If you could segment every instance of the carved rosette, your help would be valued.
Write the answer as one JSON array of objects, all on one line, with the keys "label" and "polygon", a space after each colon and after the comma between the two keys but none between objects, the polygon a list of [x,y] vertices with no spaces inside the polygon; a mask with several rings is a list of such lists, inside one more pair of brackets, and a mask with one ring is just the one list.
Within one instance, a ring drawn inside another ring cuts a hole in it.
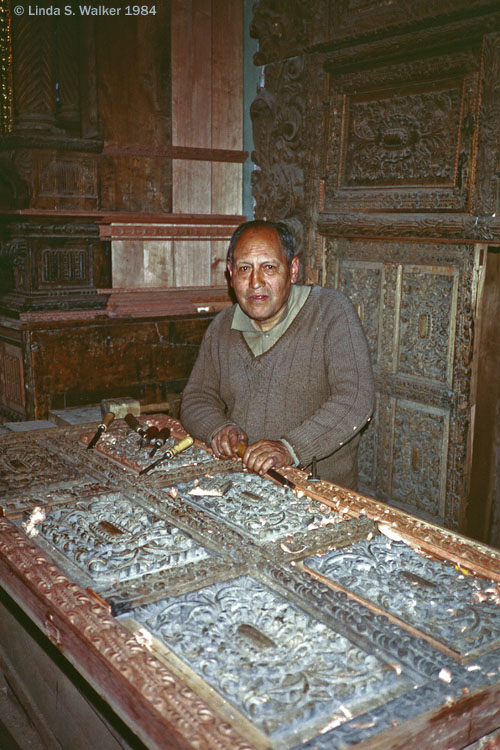
[{"label": "carved rosette", "polygon": [[304,132],[305,104],[303,88],[305,83],[304,72],[304,62],[300,57],[266,67],[266,87],[260,90],[251,107],[251,115],[253,123],[255,150],[251,156],[258,169],[252,173],[252,186],[256,204],[255,216],[272,220],[284,220],[289,224],[297,239],[301,242],[304,201]]}]

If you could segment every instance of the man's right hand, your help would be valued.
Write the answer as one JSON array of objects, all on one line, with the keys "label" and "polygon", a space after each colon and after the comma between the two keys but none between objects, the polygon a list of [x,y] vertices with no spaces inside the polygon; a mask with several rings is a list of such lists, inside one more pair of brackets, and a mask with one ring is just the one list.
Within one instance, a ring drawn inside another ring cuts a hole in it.
[{"label": "man's right hand", "polygon": [[248,438],[245,432],[236,425],[225,425],[213,435],[211,442],[211,448],[217,457],[227,456],[232,457],[236,456],[239,443],[241,442],[248,443]]}]

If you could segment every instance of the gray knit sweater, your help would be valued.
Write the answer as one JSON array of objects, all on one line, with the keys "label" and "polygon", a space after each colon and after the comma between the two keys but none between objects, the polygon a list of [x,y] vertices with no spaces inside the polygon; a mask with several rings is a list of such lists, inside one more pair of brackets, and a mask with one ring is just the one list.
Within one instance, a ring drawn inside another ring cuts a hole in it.
[{"label": "gray knit sweater", "polygon": [[302,466],[307,467],[316,455],[320,477],[346,487],[355,488],[357,481],[357,454],[360,431],[372,414],[374,396],[373,378],[366,338],[353,305],[343,294],[335,290],[314,286],[302,309],[279,340],[265,354],[255,357],[245,342],[242,333],[231,328],[234,306],[223,311],[216,317],[207,330],[182,400],[181,420],[188,433],[208,443],[213,433],[227,422],[237,423],[247,434],[250,443],[263,439],[277,440],[283,437],[291,444]]}]

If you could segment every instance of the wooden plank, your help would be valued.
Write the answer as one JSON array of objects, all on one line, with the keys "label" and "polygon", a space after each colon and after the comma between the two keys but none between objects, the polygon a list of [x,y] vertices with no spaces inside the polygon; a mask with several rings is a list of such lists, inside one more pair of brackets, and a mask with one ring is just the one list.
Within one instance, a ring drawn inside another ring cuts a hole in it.
[{"label": "wooden plank", "polygon": [[144,286],[149,287],[164,287],[173,286],[174,278],[173,249],[173,245],[172,241],[144,241]]},{"label": "wooden plank", "polygon": [[243,209],[242,203],[243,187],[243,170],[241,165],[237,164],[211,163],[211,211],[214,213],[241,213]]},{"label": "wooden plank", "polygon": [[144,244],[141,240],[133,241],[128,240],[124,241],[116,240],[112,243],[112,284],[114,288],[127,288],[142,287],[144,284]]},{"label": "wooden plank", "polygon": [[[242,0],[229,1],[225,0],[212,0],[213,21],[212,66],[213,95],[212,114],[212,147],[242,149],[243,127],[242,92],[243,88],[242,37]],[[212,212],[242,212],[242,170],[226,164],[212,164]],[[231,39],[231,44],[227,44],[227,39]]]},{"label": "wooden plank", "polygon": [[242,0],[212,0],[212,83],[213,87],[212,100],[212,148],[242,149],[243,128],[242,92],[243,84],[242,39],[243,30],[242,21]]},{"label": "wooden plank", "polygon": [[175,241],[174,246],[175,280],[175,285],[183,287],[188,286],[210,286],[210,242],[204,241]]},{"label": "wooden plank", "polygon": [[172,166],[173,180],[173,211],[181,213],[202,213],[211,214],[211,166],[209,162],[196,161],[196,162],[179,160],[174,162]]},{"label": "wooden plank", "polygon": [[210,243],[211,249],[211,278],[210,280],[211,286],[223,286],[227,285],[226,272],[226,261],[228,242],[226,241],[214,241]]},{"label": "wooden plank", "polygon": [[114,141],[106,141],[103,150],[103,154],[107,155],[112,154],[161,157],[175,159],[230,162],[244,163],[248,155],[248,152],[236,149],[222,148],[211,148],[184,146],[157,146],[148,144],[130,143],[122,143]]}]

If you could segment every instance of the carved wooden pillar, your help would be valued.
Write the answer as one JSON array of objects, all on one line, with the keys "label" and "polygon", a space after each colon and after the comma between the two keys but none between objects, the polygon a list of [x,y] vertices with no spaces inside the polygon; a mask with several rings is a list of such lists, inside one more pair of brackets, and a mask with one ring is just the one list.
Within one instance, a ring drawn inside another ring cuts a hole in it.
[{"label": "carved wooden pillar", "polygon": [[56,81],[53,37],[54,33],[54,22],[52,16],[32,17],[26,13],[20,16],[12,15],[13,79],[14,107],[14,132],[39,131],[53,128],[55,123],[56,105]]}]

